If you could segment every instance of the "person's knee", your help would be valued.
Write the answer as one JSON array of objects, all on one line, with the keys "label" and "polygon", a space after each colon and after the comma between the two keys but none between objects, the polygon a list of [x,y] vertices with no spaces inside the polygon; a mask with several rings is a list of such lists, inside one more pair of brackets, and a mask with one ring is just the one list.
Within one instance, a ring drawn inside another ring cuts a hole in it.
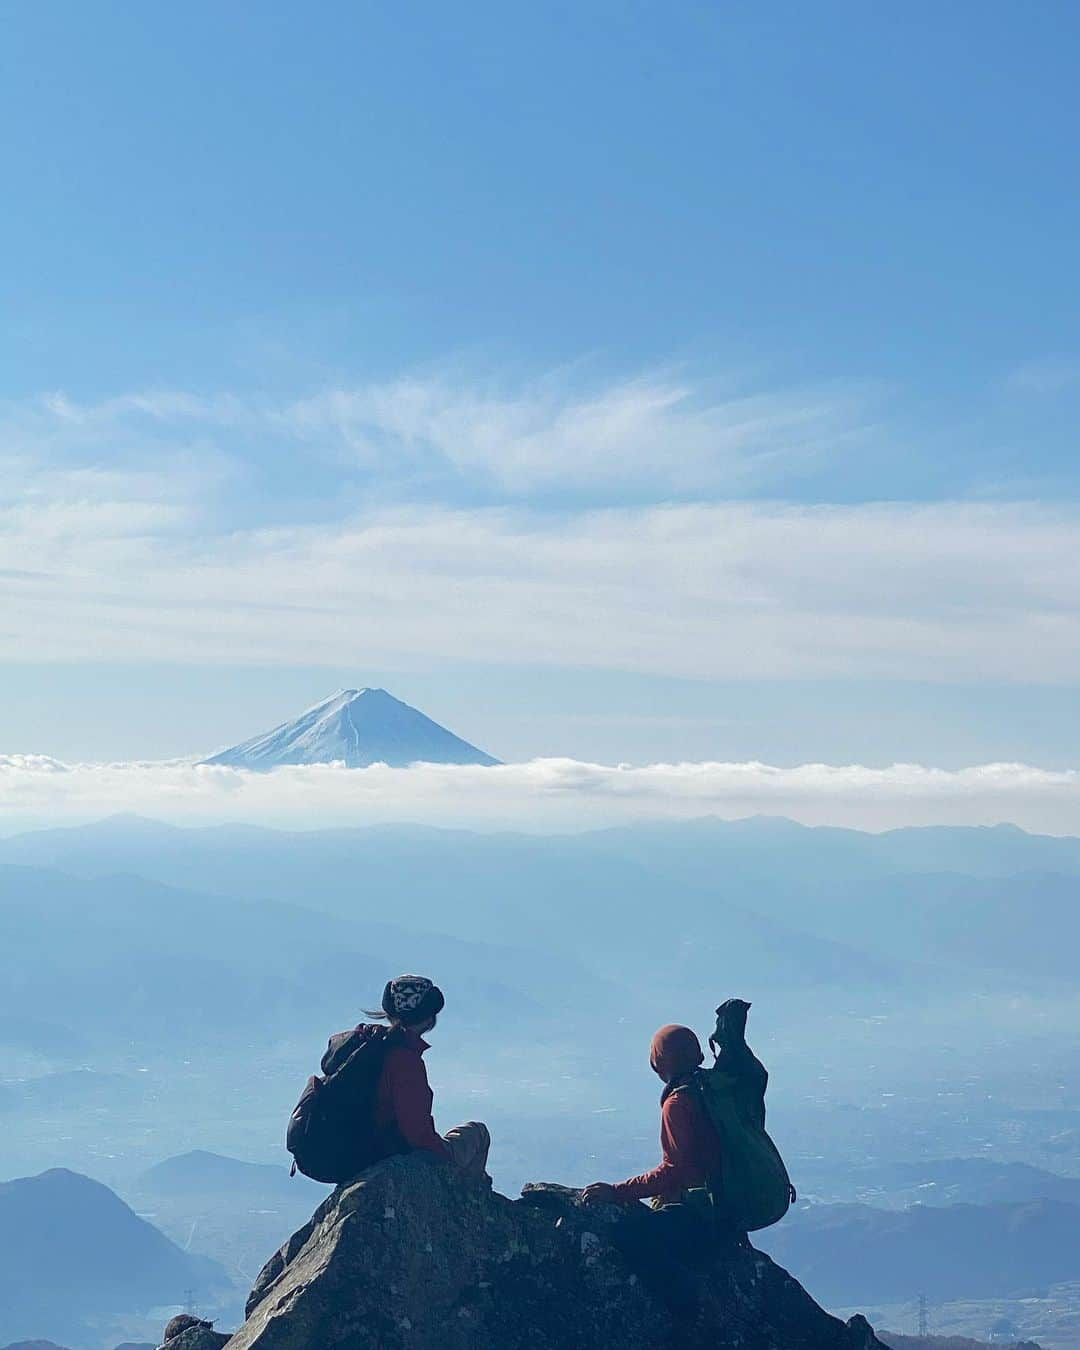
[{"label": "person's knee", "polygon": [[485,1171],[491,1144],[491,1137],[487,1126],[481,1122],[472,1121],[456,1127],[448,1132],[445,1141],[453,1163],[464,1170],[481,1172]]}]

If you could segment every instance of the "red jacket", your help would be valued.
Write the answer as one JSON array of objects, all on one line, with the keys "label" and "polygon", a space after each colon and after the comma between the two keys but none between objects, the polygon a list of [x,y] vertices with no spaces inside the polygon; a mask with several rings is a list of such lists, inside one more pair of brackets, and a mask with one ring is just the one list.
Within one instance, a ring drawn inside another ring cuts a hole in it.
[{"label": "red jacket", "polygon": [[661,1141],[662,1161],[652,1170],[616,1185],[614,1189],[619,1200],[627,1203],[651,1197],[672,1200],[683,1190],[704,1186],[708,1180],[719,1175],[722,1155],[720,1139],[694,1090],[684,1089],[671,1094],[664,1103],[662,1110]]},{"label": "red jacket", "polygon": [[[719,1175],[721,1163],[721,1141],[698,1096],[692,1088],[673,1089],[669,1086],[663,1099],[661,1134],[662,1161],[657,1167],[614,1187],[617,1198],[627,1203],[650,1197],[673,1201],[681,1191],[702,1186]],[[650,1061],[653,1069],[667,1083],[685,1083],[704,1059],[698,1038],[691,1029],[680,1025],[666,1025],[653,1038]]]},{"label": "red jacket", "polygon": [[432,1115],[433,1097],[422,1056],[430,1046],[415,1032],[404,1029],[402,1043],[395,1044],[387,1053],[378,1088],[376,1103],[376,1123],[380,1130],[395,1126],[410,1149],[428,1151],[442,1158],[449,1158],[449,1153],[445,1143],[436,1131]]}]

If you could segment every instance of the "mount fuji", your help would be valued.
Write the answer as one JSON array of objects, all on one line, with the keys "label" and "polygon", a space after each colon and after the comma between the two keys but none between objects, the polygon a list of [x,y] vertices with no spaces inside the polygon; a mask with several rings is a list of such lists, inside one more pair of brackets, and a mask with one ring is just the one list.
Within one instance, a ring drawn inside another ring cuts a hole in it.
[{"label": "mount fuji", "polygon": [[365,767],[379,762],[401,768],[416,762],[493,765],[500,761],[451,733],[416,709],[400,701],[381,688],[343,689],[305,711],[298,718],[207,758],[203,763],[267,771],[281,765],[305,765],[344,762],[347,767]]}]

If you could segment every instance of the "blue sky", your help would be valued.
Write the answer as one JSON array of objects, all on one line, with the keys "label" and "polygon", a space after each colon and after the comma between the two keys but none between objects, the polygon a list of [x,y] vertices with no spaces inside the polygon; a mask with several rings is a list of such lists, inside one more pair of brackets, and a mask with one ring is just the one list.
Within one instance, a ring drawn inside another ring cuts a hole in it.
[{"label": "blue sky", "polygon": [[1076,763],[1080,361],[1075,75],[1080,17],[1068,4],[824,4],[353,5],[19,5],[6,16],[0,90],[4,123],[0,369],[0,749],[92,758],[174,755],[244,737],[343,684],[382,683],[505,759],[554,752],[610,762],[684,757],[964,764],[1002,758]]}]

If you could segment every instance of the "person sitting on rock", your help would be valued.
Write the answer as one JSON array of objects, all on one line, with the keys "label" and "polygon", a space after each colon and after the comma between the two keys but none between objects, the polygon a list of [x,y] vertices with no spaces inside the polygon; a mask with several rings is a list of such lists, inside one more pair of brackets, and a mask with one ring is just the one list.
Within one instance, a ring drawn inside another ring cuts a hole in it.
[{"label": "person sitting on rock", "polygon": [[604,1202],[629,1204],[644,1199],[659,1201],[660,1206],[685,1202],[688,1192],[703,1191],[720,1172],[721,1146],[719,1137],[696,1093],[685,1090],[705,1058],[697,1036],[688,1026],[670,1025],[661,1028],[652,1039],[650,1065],[665,1085],[661,1098],[661,1137],[662,1161],[652,1170],[615,1185],[599,1182],[587,1187],[582,1196],[586,1203]]},{"label": "person sitting on rock", "polygon": [[477,1176],[485,1176],[491,1140],[486,1124],[468,1121],[440,1137],[433,1120],[433,1096],[422,1057],[430,1047],[423,1037],[432,1031],[445,1004],[444,994],[431,980],[421,976],[404,975],[387,982],[379,1011],[367,1015],[389,1023],[392,1032],[396,1032],[388,1049],[376,1093],[376,1129],[385,1136],[397,1135],[404,1147],[396,1151],[427,1151]]},{"label": "person sitting on rock", "polygon": [[[709,1187],[721,1171],[721,1140],[691,1082],[705,1058],[697,1036],[688,1026],[668,1025],[656,1032],[651,1045],[650,1066],[665,1084],[661,1099],[661,1162],[653,1169],[616,1185],[597,1181],[581,1193],[585,1204],[610,1203],[628,1205],[627,1220],[619,1226],[614,1237],[644,1281],[676,1305],[687,1305],[694,1299],[686,1269],[715,1244],[717,1234]],[[651,1199],[649,1210],[635,1202]]]}]

